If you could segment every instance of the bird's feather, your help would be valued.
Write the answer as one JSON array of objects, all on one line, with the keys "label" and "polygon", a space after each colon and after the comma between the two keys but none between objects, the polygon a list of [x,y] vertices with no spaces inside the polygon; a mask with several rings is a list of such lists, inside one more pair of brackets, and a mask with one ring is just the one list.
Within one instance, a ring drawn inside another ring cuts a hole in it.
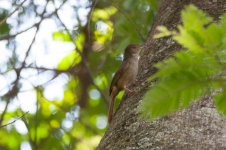
[{"label": "bird's feather", "polygon": [[120,68],[115,74],[113,78],[110,86],[109,92],[110,96],[112,92],[112,89],[117,83],[120,78],[123,74],[123,73],[127,72],[126,71],[129,67],[129,62],[127,61],[123,61],[123,62]]}]

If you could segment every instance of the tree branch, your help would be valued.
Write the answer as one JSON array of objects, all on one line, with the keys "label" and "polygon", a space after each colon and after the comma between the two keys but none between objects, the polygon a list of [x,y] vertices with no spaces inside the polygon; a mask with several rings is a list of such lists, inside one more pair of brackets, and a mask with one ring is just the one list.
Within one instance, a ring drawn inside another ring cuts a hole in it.
[{"label": "tree branch", "polygon": [[90,43],[90,28],[92,15],[94,8],[95,8],[98,1],[99,0],[93,0],[93,1],[90,12],[89,11],[88,18],[88,23],[87,21],[88,27],[88,40]]},{"label": "tree branch", "polygon": [[19,117],[18,117],[13,121],[11,122],[0,126],[0,128],[2,128],[12,124],[19,120],[22,120],[29,111],[28,111],[24,113]]},{"label": "tree branch", "polygon": [[[75,47],[75,51],[82,57],[82,60],[81,60],[84,65],[86,70],[87,70],[88,73],[91,78],[91,82],[96,89],[100,92],[101,96],[103,99],[106,105],[108,106],[108,100],[104,93],[102,91],[96,84],[94,81],[90,68],[89,68],[87,63],[86,60],[86,59],[81,51],[76,48]],[[73,41],[73,38],[69,31],[69,30],[60,18],[58,14],[56,12],[56,15],[58,19],[65,29],[68,34],[69,34],[71,41]],[[73,43],[74,45],[74,42]]]}]

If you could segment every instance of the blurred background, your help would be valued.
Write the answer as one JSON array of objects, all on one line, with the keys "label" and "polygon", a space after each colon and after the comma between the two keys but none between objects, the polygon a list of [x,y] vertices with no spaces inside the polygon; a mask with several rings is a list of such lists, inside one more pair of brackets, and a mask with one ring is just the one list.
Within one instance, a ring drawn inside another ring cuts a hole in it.
[{"label": "blurred background", "polygon": [[[113,75],[122,61],[124,48],[131,43],[143,43],[150,29],[157,7],[157,0],[42,0],[0,0],[0,115],[0,150],[39,150],[90,150],[95,149],[102,137],[107,127],[107,113],[109,96],[108,89]],[[123,94],[122,92],[117,98],[117,106]]]}]

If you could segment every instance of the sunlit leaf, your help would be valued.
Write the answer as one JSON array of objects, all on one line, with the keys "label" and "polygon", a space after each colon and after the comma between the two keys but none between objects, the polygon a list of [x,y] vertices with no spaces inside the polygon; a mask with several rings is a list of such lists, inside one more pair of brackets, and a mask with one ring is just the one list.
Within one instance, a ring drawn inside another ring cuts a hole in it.
[{"label": "sunlit leaf", "polygon": [[215,93],[214,100],[215,104],[217,109],[226,116],[226,106],[225,108],[226,104],[226,88],[225,90],[226,86],[224,85],[223,84],[223,88],[218,89],[218,92]]},{"label": "sunlit leaf", "polygon": [[81,61],[81,57],[79,53],[74,50],[75,51],[72,51],[62,59],[58,65],[57,69],[58,68],[60,70],[66,70],[70,68],[71,67],[72,67],[77,64]]},{"label": "sunlit leaf", "polygon": [[109,8],[99,9],[95,9],[93,13],[93,17],[92,18],[94,21],[102,19],[100,20],[108,20],[110,16],[111,16],[117,12],[117,9],[114,7],[107,7]]},{"label": "sunlit leaf", "polygon": [[41,123],[43,124],[39,124],[39,125],[36,130],[38,130],[33,132],[37,132],[38,141],[39,140],[40,140],[49,136],[49,131],[48,133],[49,127],[50,126],[46,123]]},{"label": "sunlit leaf", "polygon": [[83,49],[83,45],[85,40],[85,38],[84,34],[79,34],[75,37],[75,41],[74,41],[77,49],[80,51],[84,50]]},{"label": "sunlit leaf", "polygon": [[59,122],[56,120],[51,120],[50,123],[51,127],[54,128],[59,128],[60,126]]},{"label": "sunlit leaf", "polygon": [[70,105],[74,104],[76,100],[76,96],[74,92],[74,91],[69,90],[65,90],[64,93],[64,101]]},{"label": "sunlit leaf", "polygon": [[54,32],[52,35],[53,40],[58,41],[66,42],[70,42],[71,40],[69,34],[65,32],[61,32],[57,31],[58,32]]},{"label": "sunlit leaf", "polygon": [[187,6],[182,12],[182,15],[181,16],[184,28],[188,30],[193,30],[198,32],[199,33],[201,32],[204,27],[204,25],[206,25],[212,21],[213,19],[209,16],[203,11],[198,9],[198,8],[193,5],[191,5]]},{"label": "sunlit leaf", "polygon": [[106,43],[108,41],[112,40],[112,36],[113,32],[114,31],[112,22],[108,21],[106,21],[105,24],[107,27],[105,30],[106,31],[98,30],[94,31],[94,36],[97,42],[100,43]]},{"label": "sunlit leaf", "polygon": [[157,29],[159,32],[159,33],[154,35],[154,38],[160,38],[168,36],[173,35],[173,32],[168,30],[165,26],[158,26]]}]

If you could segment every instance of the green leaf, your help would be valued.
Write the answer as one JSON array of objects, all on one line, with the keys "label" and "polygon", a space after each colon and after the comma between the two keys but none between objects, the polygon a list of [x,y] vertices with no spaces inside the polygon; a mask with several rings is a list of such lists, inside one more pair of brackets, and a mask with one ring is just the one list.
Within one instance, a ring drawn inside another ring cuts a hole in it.
[{"label": "green leaf", "polygon": [[58,41],[67,42],[71,42],[70,35],[69,34],[65,32],[61,32],[57,31],[58,32],[54,32],[52,35],[53,40]]},{"label": "green leaf", "polygon": [[143,102],[141,106],[141,110],[145,116],[148,116],[148,118],[153,119],[166,115],[177,110],[177,109],[187,107],[193,101],[205,95],[211,82],[211,81],[207,79],[198,78],[197,79],[196,74],[189,73],[183,72],[185,73],[177,74],[173,74],[172,76],[168,77],[161,78],[157,83],[157,84],[152,87],[151,88],[146,94],[144,98]]},{"label": "green leaf", "polygon": [[84,34],[78,34],[78,36],[77,34],[74,42],[76,46],[76,48],[80,51],[84,50],[83,49],[83,45],[85,40],[85,38]]},{"label": "green leaf", "polygon": [[111,17],[110,16],[114,15],[117,11],[117,9],[116,8],[111,6],[112,7],[108,7],[104,9],[98,9],[96,8],[93,13],[92,19],[95,21],[100,20],[107,20]]},{"label": "green leaf", "polygon": [[219,63],[215,58],[208,55],[200,54],[192,55],[188,51],[183,51],[175,54],[174,58],[170,58],[155,65],[160,70],[150,79],[158,79],[157,83],[148,91],[144,97],[143,103],[140,109],[144,115],[151,119],[155,119],[155,118],[163,116],[175,111],[180,108],[184,108],[188,106],[191,102],[200,98],[205,95],[215,80],[214,76],[222,72],[222,67]]},{"label": "green leaf", "polygon": [[159,32],[158,34],[154,35],[154,38],[160,38],[169,36],[175,34],[175,32],[170,31],[164,26],[158,26],[157,29]]},{"label": "green leaf", "polygon": [[223,90],[222,88],[220,92],[216,93],[215,97],[214,95],[214,100],[217,110],[221,112],[225,115],[226,115],[226,87],[225,84]]},{"label": "green leaf", "polygon": [[81,57],[75,50],[73,51],[72,51],[62,59],[58,65],[57,69],[62,70],[67,70],[71,67],[72,67],[77,64],[81,61]]},{"label": "green leaf", "polygon": [[179,34],[174,36],[173,39],[184,47],[193,52],[197,53],[205,51],[206,50],[202,47],[203,39],[197,34],[195,33],[197,32],[189,31],[185,28],[181,26],[178,27],[180,33]]},{"label": "green leaf", "polygon": [[193,5],[190,5],[186,7],[182,12],[181,19],[182,17],[183,26],[188,30],[192,30],[196,31],[200,33],[203,30],[199,30],[204,28],[204,25],[206,25],[212,21],[213,19],[204,12]]},{"label": "green leaf", "polygon": [[209,25],[205,30],[205,35],[202,36],[206,39],[205,40],[204,46],[212,51],[216,49],[219,49],[222,44],[222,37],[223,39],[222,31],[219,25],[215,23],[213,23]]},{"label": "green leaf", "polygon": [[[220,30],[222,31],[226,31],[226,13],[219,18],[221,18],[220,23]],[[223,47],[224,45],[224,49],[226,49],[226,32],[221,32],[222,34],[222,38],[221,40]]]},{"label": "green leaf", "polygon": [[[10,29],[10,25],[8,24],[6,23],[8,22],[6,22],[2,24],[0,28],[0,35],[5,34],[9,34]],[[6,10],[3,10],[2,14],[1,12],[0,15],[0,20],[3,20],[6,16],[7,18],[8,14]]]}]

